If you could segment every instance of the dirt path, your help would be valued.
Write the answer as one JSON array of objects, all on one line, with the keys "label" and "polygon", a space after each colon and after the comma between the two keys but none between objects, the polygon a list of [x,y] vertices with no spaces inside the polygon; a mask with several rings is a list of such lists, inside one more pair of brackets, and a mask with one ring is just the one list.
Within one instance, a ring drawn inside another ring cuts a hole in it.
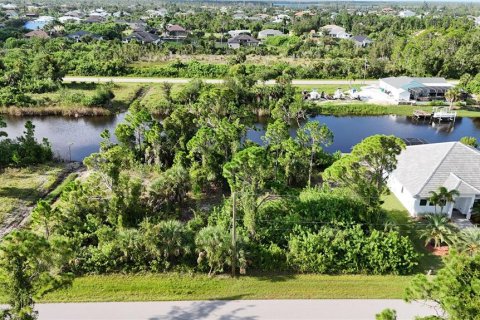
[{"label": "dirt path", "polygon": [[[21,203],[14,211],[15,212],[10,213],[0,225],[0,239],[2,238],[13,230],[21,227],[25,225],[31,213],[35,206],[35,204],[27,205],[25,203]],[[85,170],[81,163],[77,162],[73,162],[66,165],[62,172],[48,190],[44,191],[41,196],[38,200],[43,199],[59,185],[60,185],[67,176],[72,173],[76,172],[80,173]]]}]

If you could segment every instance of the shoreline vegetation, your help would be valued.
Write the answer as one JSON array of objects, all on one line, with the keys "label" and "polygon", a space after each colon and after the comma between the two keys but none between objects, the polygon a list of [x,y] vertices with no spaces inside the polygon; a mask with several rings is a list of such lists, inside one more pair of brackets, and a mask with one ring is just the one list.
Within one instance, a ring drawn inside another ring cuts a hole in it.
[{"label": "shoreline vegetation", "polygon": [[18,106],[0,107],[0,114],[19,117],[26,116],[56,116],[73,117],[96,116],[110,116],[127,109],[135,100],[143,98],[145,91],[145,87],[143,84],[131,83],[123,83],[119,84],[109,83],[102,84],[69,82],[71,83],[64,83],[60,88],[55,91],[41,94],[29,94],[34,104],[23,106]]},{"label": "shoreline vegetation", "polygon": [[[317,114],[325,115],[344,116],[382,116],[387,115],[408,116],[412,116],[415,110],[421,110],[427,112],[431,112],[433,106],[417,105],[409,106],[411,105],[379,105],[375,104],[358,102],[347,103],[341,102],[316,103],[311,111]],[[457,113],[457,117],[480,117],[480,107],[475,107],[471,106],[465,107],[459,107],[457,106],[453,108]]]}]

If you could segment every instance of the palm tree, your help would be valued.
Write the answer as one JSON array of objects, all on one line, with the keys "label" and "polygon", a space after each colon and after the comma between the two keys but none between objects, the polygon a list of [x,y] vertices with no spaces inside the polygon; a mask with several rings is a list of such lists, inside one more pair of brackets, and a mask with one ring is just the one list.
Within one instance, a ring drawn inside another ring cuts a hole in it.
[{"label": "palm tree", "polygon": [[440,206],[440,214],[443,214],[443,209],[448,203],[453,202],[455,197],[460,195],[460,194],[457,190],[453,189],[449,191],[444,187],[443,186],[438,188],[438,192],[432,191],[430,191],[431,197],[430,195],[429,201],[435,205],[435,214],[436,212],[436,205]]},{"label": "palm tree", "polygon": [[425,239],[425,246],[432,242],[435,248],[439,247],[443,243],[448,243],[453,232],[457,229],[449,222],[449,218],[445,215],[436,215],[438,214],[430,215],[425,215],[426,223],[419,237]]},{"label": "palm tree", "polygon": [[455,246],[459,251],[464,252],[470,255],[473,255],[480,252],[480,227],[470,227],[464,229],[460,231],[456,238],[454,242]]},{"label": "palm tree", "polygon": [[459,99],[461,94],[461,92],[459,88],[457,87],[455,87],[450,89],[445,93],[445,97],[450,103],[450,108],[454,107],[453,106],[453,103]]}]

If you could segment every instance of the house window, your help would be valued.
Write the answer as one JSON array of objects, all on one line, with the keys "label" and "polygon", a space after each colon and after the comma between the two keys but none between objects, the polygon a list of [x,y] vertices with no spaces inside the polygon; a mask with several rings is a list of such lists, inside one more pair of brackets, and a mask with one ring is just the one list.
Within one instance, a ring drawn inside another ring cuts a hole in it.
[{"label": "house window", "polygon": [[427,204],[427,200],[425,199],[421,199],[419,205],[422,206],[426,206]]}]

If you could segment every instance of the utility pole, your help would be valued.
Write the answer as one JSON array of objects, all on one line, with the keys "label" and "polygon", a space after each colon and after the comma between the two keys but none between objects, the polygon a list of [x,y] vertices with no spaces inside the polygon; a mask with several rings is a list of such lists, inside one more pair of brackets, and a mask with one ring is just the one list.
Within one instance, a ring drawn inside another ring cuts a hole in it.
[{"label": "utility pole", "polygon": [[71,147],[74,143],[72,142],[68,144],[69,152],[69,162],[72,162],[72,160]]},{"label": "utility pole", "polygon": [[236,218],[236,193],[233,189],[232,194],[232,277],[235,278],[236,276],[236,248]]},{"label": "utility pole", "polygon": [[367,71],[368,63],[367,58],[365,55],[364,66],[364,83],[365,85]]}]

